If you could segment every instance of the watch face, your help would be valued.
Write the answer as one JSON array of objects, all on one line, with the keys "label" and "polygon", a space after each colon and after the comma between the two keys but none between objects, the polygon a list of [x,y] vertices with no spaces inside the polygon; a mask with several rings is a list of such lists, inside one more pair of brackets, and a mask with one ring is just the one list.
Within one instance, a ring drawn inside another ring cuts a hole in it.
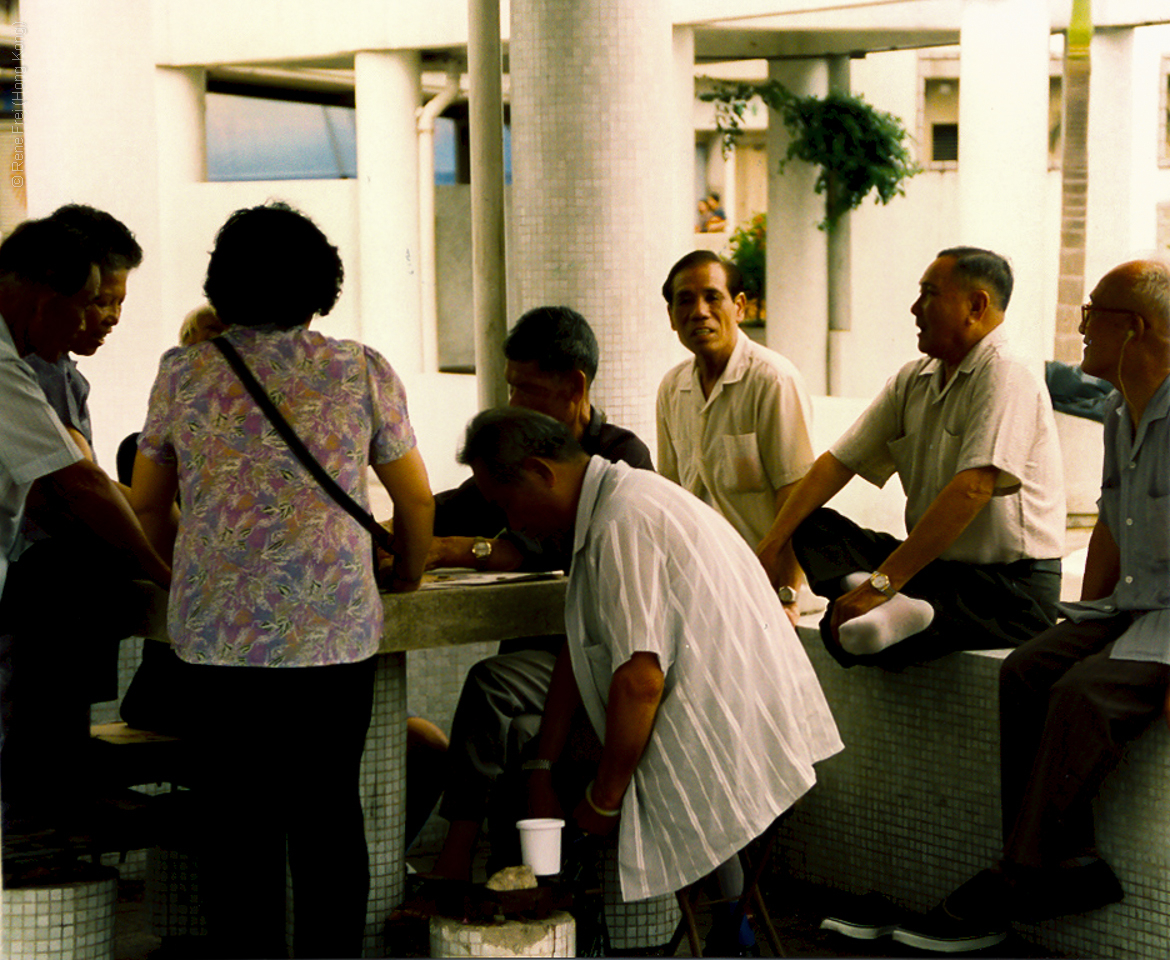
[{"label": "watch face", "polygon": [[492,551],[492,544],[487,541],[481,540],[474,542],[471,549],[472,555],[478,559],[483,559],[489,557]]},{"label": "watch face", "polygon": [[880,573],[873,573],[870,578],[870,583],[875,589],[884,594],[889,595],[891,584],[887,575]]},{"label": "watch face", "polygon": [[789,586],[781,586],[778,591],[778,596],[782,603],[789,604],[796,602],[798,595],[796,590]]}]

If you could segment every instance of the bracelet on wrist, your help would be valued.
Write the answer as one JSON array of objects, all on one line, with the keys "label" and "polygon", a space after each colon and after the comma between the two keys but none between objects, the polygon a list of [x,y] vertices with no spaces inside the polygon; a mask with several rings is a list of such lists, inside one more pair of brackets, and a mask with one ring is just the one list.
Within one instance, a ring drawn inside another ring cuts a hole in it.
[{"label": "bracelet on wrist", "polygon": [[600,816],[610,818],[619,816],[621,812],[621,808],[608,809],[598,806],[592,798],[593,781],[590,781],[585,790],[584,796],[586,801],[593,811]]},{"label": "bracelet on wrist", "polygon": [[553,768],[553,761],[546,759],[537,758],[526,761],[522,764],[522,770],[526,772],[544,771],[549,773]]}]

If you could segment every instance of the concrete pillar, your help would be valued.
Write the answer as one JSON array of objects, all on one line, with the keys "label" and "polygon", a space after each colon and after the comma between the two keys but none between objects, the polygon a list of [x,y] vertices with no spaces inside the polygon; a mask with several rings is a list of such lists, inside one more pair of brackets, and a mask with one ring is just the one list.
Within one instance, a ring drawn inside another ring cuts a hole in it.
[{"label": "concrete pillar", "polygon": [[507,328],[507,291],[503,143],[502,44],[499,0],[471,0],[469,7],[469,39],[468,48],[472,243],[473,309],[478,401],[482,409],[506,404],[508,395],[501,364],[502,348]]},{"label": "concrete pillar", "polygon": [[[1145,160],[1148,155],[1134,149],[1134,124],[1133,29],[1128,29],[1096,30],[1091,44],[1092,84],[1089,112],[1088,197],[1085,274],[1086,295],[1106,272],[1128,258],[1148,255],[1148,240],[1133,228],[1135,163]],[[1145,217],[1149,215],[1151,205],[1137,204]],[[1143,125],[1148,117],[1141,115]]]},{"label": "concrete pillar", "polygon": [[[841,358],[842,348],[851,328],[851,232],[852,212],[845,212],[837,220],[826,227],[828,340],[827,363],[827,393],[836,396],[846,393]],[[828,68],[830,93],[849,95],[851,89],[850,70],[850,59],[846,54],[829,57]]]},{"label": "concrete pillar", "polygon": [[1044,265],[1048,248],[1044,234],[1048,180],[1049,18],[1047,6],[1031,0],[965,0],[961,16],[959,188],[960,216],[954,242],[990,248],[1012,259],[1016,280],[1006,324],[1015,347],[1021,354],[1039,361],[1051,356],[1055,325],[1044,286]]},{"label": "concrete pillar", "polygon": [[159,116],[156,100],[153,45],[142,38],[151,36],[154,5],[148,0],[112,0],[108,3],[70,8],[66,17],[60,4],[51,0],[23,0],[19,12],[26,31],[22,39],[24,118],[27,146],[27,195],[29,216],[42,216],[66,202],[83,202],[107,211],[122,220],[135,234],[146,255],[141,267],[133,273],[120,325],[96,356],[82,359],[81,368],[93,386],[90,402],[98,460],[112,470],[117,444],[130,432],[142,429],[149,388],[161,351],[175,343],[180,319],[163,311],[160,293],[163,276],[158,158]]},{"label": "concrete pillar", "polygon": [[419,221],[416,113],[421,101],[420,59],[417,51],[359,52],[355,56],[356,144],[359,188],[360,310],[361,340],[383,353],[400,374],[409,375],[422,371],[421,303],[419,281]]},{"label": "concrete pillar", "polygon": [[[693,247],[696,197],[692,161],[695,149],[694,27],[674,27],[673,32],[673,57],[674,81],[671,93],[673,105],[669,112],[673,125],[674,154],[679,162],[672,167],[674,178],[668,204],[672,225],[668,241],[671,254],[671,264]],[[724,197],[725,209],[731,217],[732,211]]]},{"label": "concrete pillar", "polygon": [[[789,357],[801,371],[812,394],[827,393],[827,260],[825,235],[816,226],[825,216],[824,198],[813,191],[818,169],[797,160],[789,164],[782,175],[777,170],[791,139],[778,114],[769,110],[767,139],[768,169],[767,321],[767,346]],[[798,95],[825,95],[828,83],[828,67],[823,59],[770,61],[769,79],[778,81]]]},{"label": "concrete pillar", "polygon": [[513,138],[513,201],[518,311],[549,303],[563,303],[581,311],[595,328],[601,348],[601,367],[592,395],[613,420],[632,429],[653,447],[655,393],[659,379],[677,355],[668,345],[672,338],[660,289],[675,250],[668,234],[676,221],[672,197],[678,164],[689,163],[690,151],[679,157],[673,123],[675,64],[668,0],[582,0],[569,4],[532,0],[512,0],[510,49]]}]

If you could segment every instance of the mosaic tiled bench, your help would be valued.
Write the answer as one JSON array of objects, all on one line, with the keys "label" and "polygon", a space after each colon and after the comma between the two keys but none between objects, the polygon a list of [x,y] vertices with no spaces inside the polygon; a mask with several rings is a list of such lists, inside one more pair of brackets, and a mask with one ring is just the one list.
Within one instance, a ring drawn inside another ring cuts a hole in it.
[{"label": "mosaic tiled bench", "polygon": [[[925,910],[1000,855],[998,689],[998,670],[1006,651],[963,652],[897,674],[860,666],[845,670],[828,656],[815,630],[802,628],[800,632],[837,721],[847,749],[818,767],[819,783],[797,808],[781,836],[780,848],[794,877],[857,893],[876,889],[915,910]],[[1170,766],[1170,731],[1158,722],[1132,746],[1119,769],[1108,779],[1096,804],[1099,846],[1127,890],[1124,902],[1091,913],[1015,927],[1020,936],[1059,956],[1128,958],[1170,956],[1170,804],[1163,789]]]}]

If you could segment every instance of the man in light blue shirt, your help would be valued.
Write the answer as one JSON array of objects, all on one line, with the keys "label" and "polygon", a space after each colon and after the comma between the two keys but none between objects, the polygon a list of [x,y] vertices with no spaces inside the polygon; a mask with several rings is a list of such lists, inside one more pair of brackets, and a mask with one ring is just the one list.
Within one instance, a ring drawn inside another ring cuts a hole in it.
[{"label": "man in light blue shirt", "polygon": [[1094,909],[1122,899],[1122,885],[1095,848],[1092,800],[1129,743],[1165,712],[1170,679],[1170,266],[1154,261],[1134,261],[1115,268],[1101,280],[1082,309],[1083,371],[1117,387],[1105,417],[1105,454],[1099,516],[1090,541],[1080,602],[1060,605],[1068,619],[1018,648],[1003,663],[1000,680],[1002,799],[1004,843],[1002,864],[974,877],[921,920],[903,924],[892,935],[903,944],[933,950],[981,949],[1003,940],[1010,920],[1035,920]]},{"label": "man in light blue shirt", "polygon": [[[73,340],[99,290],[99,274],[89,242],[71,227],[45,219],[21,224],[0,247],[0,408],[5,412],[0,419],[0,592],[0,701],[3,705],[2,743],[3,791],[6,813],[44,765],[43,740],[30,734],[50,728],[59,720],[49,685],[38,679],[43,664],[68,660],[66,652],[39,649],[45,638],[26,628],[34,616],[49,617],[53,611],[25,611],[20,601],[24,592],[18,562],[24,546],[19,530],[32,482],[42,480],[46,495],[58,502],[63,513],[76,518],[161,585],[169,584],[170,568],[146,541],[124,497],[101,469],[85,458],[47,402],[31,367],[22,358],[35,352],[46,359],[57,358]],[[36,668],[24,667],[32,656]]]}]

